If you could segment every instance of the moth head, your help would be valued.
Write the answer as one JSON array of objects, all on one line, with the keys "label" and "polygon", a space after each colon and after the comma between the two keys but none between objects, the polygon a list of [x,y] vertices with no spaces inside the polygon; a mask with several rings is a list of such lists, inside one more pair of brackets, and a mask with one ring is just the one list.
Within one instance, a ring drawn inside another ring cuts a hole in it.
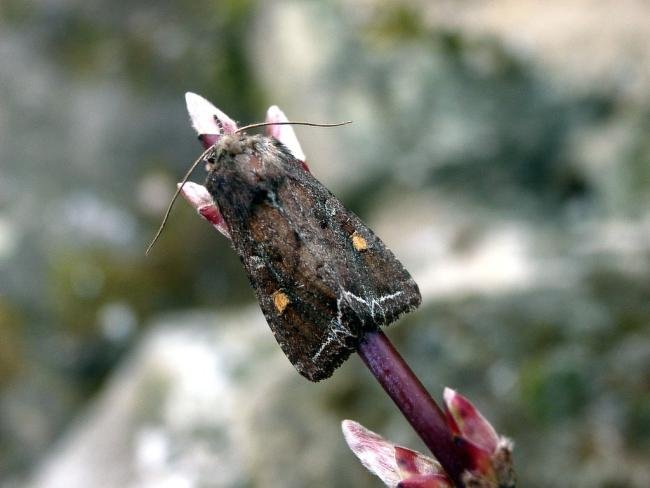
[{"label": "moth head", "polygon": [[334,127],[351,123],[351,121],[332,124],[321,124],[306,122],[299,122],[283,121],[258,123],[245,126],[233,131],[232,129],[226,131],[223,123],[216,114],[214,120],[217,125],[219,133],[210,135],[212,140],[212,145],[206,149],[190,167],[180,183],[169,204],[157,232],[144,253],[147,255],[161,234],[169,216],[174,203],[181,191],[183,186],[187,181],[193,171],[201,162],[205,162],[206,171],[212,171],[224,158],[225,154],[230,154],[236,159],[238,155],[246,152],[246,148],[252,145],[254,136],[249,136],[245,134],[245,130],[273,125],[301,125],[323,127]]},{"label": "moth head", "polygon": [[206,171],[213,171],[217,165],[222,164],[228,158],[234,158],[241,154],[248,152],[246,149],[252,147],[251,138],[254,137],[241,133],[234,134],[225,134],[205,153]]}]

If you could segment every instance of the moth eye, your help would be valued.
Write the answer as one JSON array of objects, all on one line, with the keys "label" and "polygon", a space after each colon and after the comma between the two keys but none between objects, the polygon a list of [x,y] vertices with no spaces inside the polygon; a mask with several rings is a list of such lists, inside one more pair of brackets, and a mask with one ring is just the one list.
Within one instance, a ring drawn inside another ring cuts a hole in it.
[{"label": "moth eye", "polygon": [[215,166],[221,154],[220,151],[211,151],[205,158],[205,167],[206,171],[211,171]]},{"label": "moth eye", "polygon": [[214,157],[208,157],[206,158],[205,159],[205,170],[208,171],[212,171],[214,168],[216,164],[216,161]]}]

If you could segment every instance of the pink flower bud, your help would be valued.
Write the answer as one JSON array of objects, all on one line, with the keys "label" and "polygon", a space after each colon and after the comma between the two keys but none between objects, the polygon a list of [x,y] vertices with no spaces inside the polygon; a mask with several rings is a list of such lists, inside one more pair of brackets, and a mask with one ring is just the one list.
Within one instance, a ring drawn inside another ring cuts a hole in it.
[{"label": "pink flower bud", "polygon": [[490,453],[496,449],[499,439],[498,435],[493,427],[467,399],[450,388],[445,388],[444,393],[444,399],[445,407],[448,417],[453,423],[450,422],[452,429],[461,436]]},{"label": "pink flower bud", "polygon": [[190,205],[195,208],[202,217],[212,223],[214,227],[226,237],[230,239],[228,227],[222,216],[218,207],[213,201],[212,197],[204,186],[191,182],[186,182],[181,190],[181,194]]},{"label": "pink flower bud", "polygon": [[346,441],[350,448],[366,468],[381,479],[385,485],[392,488],[401,487],[416,487],[449,488],[453,486],[443,471],[439,463],[432,458],[412,450],[397,445],[385,439],[354,421],[346,420],[342,422],[342,428]]},{"label": "pink flower bud", "polygon": [[[461,477],[464,486],[482,488],[515,488],[515,476],[512,464],[512,442],[498,435],[492,426],[467,399],[453,390],[445,388],[444,397],[447,423],[454,436],[464,470]],[[454,485],[439,463],[434,459],[386,440],[355,422],[347,420],[343,422],[343,430],[347,443],[364,465],[368,469],[382,479],[387,486],[401,488],[450,488]]]},{"label": "pink flower bud", "polygon": [[[291,125],[268,125],[266,129],[267,134],[277,139],[289,149],[296,159],[304,163],[306,162],[306,157],[301,147],[294,130]],[[267,110],[266,122],[274,123],[281,122],[288,122],[288,119],[282,110],[278,106],[274,105]]]},{"label": "pink flower bud", "polygon": [[449,388],[444,389],[444,401],[448,424],[457,438],[457,442],[463,450],[467,458],[467,471],[464,476],[464,480],[467,486],[479,486],[488,488],[515,487],[515,477],[513,469],[511,455],[513,447],[511,441],[498,435],[493,427],[482,415],[467,398]]},{"label": "pink flower bud", "polygon": [[447,477],[443,475],[417,475],[402,481],[397,486],[397,488],[451,488],[454,486],[449,481]]},{"label": "pink flower bud", "polygon": [[189,114],[192,125],[199,136],[204,135],[210,135],[233,134],[237,129],[237,123],[203,97],[188,91],[185,95],[187,109]]}]

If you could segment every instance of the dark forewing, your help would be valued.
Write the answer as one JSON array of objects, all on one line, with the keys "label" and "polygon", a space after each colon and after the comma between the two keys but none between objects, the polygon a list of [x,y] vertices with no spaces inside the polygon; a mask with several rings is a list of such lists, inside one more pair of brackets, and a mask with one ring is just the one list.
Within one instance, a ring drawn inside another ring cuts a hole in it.
[{"label": "dark forewing", "polygon": [[[244,136],[249,147],[247,162],[225,153],[208,177],[207,186],[218,205],[229,228],[234,248],[239,254],[266,318],[280,346],[298,371],[313,382],[327,377],[354,351],[363,333],[391,323],[401,314],[410,311],[420,304],[420,294],[416,284],[401,264],[374,233],[295,160],[283,146],[273,139]],[[255,167],[254,177],[246,168]]]}]

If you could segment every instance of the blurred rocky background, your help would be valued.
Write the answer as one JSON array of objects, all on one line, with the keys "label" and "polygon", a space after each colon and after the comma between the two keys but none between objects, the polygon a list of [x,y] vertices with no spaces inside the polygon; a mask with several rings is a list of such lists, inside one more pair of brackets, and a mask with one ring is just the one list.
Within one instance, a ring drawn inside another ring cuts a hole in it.
[{"label": "blurred rocky background", "polygon": [[309,384],[285,360],[261,316],[237,259],[225,240],[184,205],[177,205],[165,234],[149,258],[143,255],[176,182],[200,150],[185,113],[183,92],[196,91],[242,122],[262,121],[267,105],[279,104],[292,119],[318,121],[354,120],[354,125],[335,129],[296,129],[315,175],[374,228],[411,271],[423,291],[423,307],[387,332],[435,397],[446,384],[470,398],[501,432],[515,439],[520,486],[650,487],[650,10],[644,0],[494,1],[204,1],[192,2],[3,0],[0,4],[0,486],[5,487],[229,487],[380,486],[346,448],[338,422],[350,417],[396,442],[423,449],[404,420],[355,356],[325,383]]}]

